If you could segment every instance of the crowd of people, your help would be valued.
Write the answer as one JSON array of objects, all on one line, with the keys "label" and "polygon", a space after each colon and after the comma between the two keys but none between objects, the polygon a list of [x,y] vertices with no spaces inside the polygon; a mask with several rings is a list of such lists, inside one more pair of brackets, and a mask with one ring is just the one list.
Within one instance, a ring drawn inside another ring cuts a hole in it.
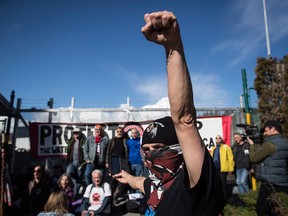
[{"label": "crowd of people", "polygon": [[[239,193],[247,193],[249,189],[247,181],[249,172],[253,170],[252,163],[261,163],[256,168],[255,173],[263,182],[273,186],[274,190],[287,192],[288,184],[287,164],[288,152],[288,140],[281,135],[281,127],[273,121],[264,125],[264,135],[268,137],[261,146],[256,148],[251,139],[243,140],[238,132],[234,134],[235,145],[230,146],[225,143],[220,135],[216,136],[215,145],[210,152],[204,146],[197,127],[192,85],[184,53],[179,24],[174,14],[166,11],[162,11],[144,15],[145,25],[140,29],[147,40],[163,46],[166,52],[168,88],[171,116],[158,119],[150,123],[144,131],[141,138],[136,128],[131,130],[131,138],[126,135],[122,127],[116,128],[116,135],[110,139],[104,129],[104,125],[95,125],[93,134],[87,137],[76,127],[68,144],[67,165],[63,167],[58,165],[57,170],[53,175],[48,175],[43,166],[39,165],[34,166],[32,181],[24,175],[19,186],[22,194],[19,198],[19,215],[36,216],[54,215],[79,216],[113,215],[113,208],[117,207],[122,199],[127,200],[128,193],[135,192],[142,194],[139,210],[141,214],[150,215],[207,215],[216,216],[223,215],[223,211],[227,198],[226,184],[227,176],[233,172],[236,176],[236,182]],[[111,156],[120,157],[121,169],[117,174],[111,175]],[[260,190],[257,206],[265,206],[265,200],[269,194],[264,183]],[[262,212],[257,208],[258,215],[266,215]],[[149,176],[145,175],[145,167],[149,172]]]},{"label": "crowd of people", "polygon": [[257,199],[256,208],[256,212],[258,216],[271,215],[282,215],[278,210],[275,214],[275,208],[279,208],[279,203],[272,199],[276,192],[288,193],[288,175],[287,171],[288,167],[288,139],[282,133],[283,131],[280,122],[276,120],[268,120],[264,125],[260,131],[263,136],[263,141],[259,143],[254,143],[253,139],[243,134],[236,132],[233,134],[234,142],[231,146],[226,144],[220,135],[216,136],[215,141],[216,145],[211,149],[210,153],[213,158],[216,169],[218,170],[223,184],[223,191],[226,204],[227,202],[227,193],[226,189],[227,175],[232,173],[236,178],[236,189],[232,193],[239,194],[246,194],[251,190],[252,184],[252,178],[256,178],[260,184],[259,194]]},{"label": "crowd of people", "polygon": [[142,176],[144,167],[140,149],[140,133],[135,129],[131,129],[131,138],[120,125],[116,131],[116,136],[110,139],[104,130],[102,125],[96,124],[92,135],[86,137],[79,128],[75,128],[72,136],[68,143],[67,158],[67,166],[59,164],[55,165],[52,170],[45,170],[43,165],[38,164],[33,167],[33,177],[31,181],[26,167],[14,181],[14,188],[21,189],[17,197],[19,201],[18,210],[18,215],[41,215],[41,216],[57,214],[62,215],[92,215],[108,215],[112,214],[113,206],[119,205],[119,197],[125,202],[128,198],[130,187],[115,180],[110,173],[111,156],[118,155],[121,159],[121,168],[130,173],[137,176]]}]

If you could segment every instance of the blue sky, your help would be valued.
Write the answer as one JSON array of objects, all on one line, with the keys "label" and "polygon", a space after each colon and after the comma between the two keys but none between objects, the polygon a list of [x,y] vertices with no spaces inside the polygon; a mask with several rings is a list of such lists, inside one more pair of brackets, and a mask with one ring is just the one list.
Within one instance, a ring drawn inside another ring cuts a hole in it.
[{"label": "blue sky", "polygon": [[[16,98],[22,98],[22,108],[36,107],[41,108],[45,107],[49,98],[54,98],[54,108],[69,107],[71,102],[71,98],[75,97],[75,108],[116,108],[126,103],[128,96],[132,107],[155,106],[162,107],[167,101],[166,74],[164,49],[145,40],[140,30],[144,23],[143,18],[145,13],[162,10],[168,10],[174,12],[179,21],[188,65],[194,87],[195,102],[197,107],[240,107],[239,97],[243,94],[241,69],[246,68],[247,73],[248,85],[252,87],[255,76],[254,71],[257,57],[267,57],[267,52],[262,0],[234,0],[210,1],[184,0],[180,1],[108,0],[104,1],[98,0],[48,0],[18,1],[0,0],[0,92],[9,100],[11,91],[15,90]],[[278,0],[266,0],[270,41],[272,57],[282,58],[287,53],[288,45],[288,1]]]}]

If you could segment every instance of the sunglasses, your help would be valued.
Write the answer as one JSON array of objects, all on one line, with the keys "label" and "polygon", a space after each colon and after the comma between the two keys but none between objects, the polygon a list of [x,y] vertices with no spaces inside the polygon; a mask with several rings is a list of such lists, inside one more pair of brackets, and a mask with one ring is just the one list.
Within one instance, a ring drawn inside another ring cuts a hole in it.
[{"label": "sunglasses", "polygon": [[42,172],[42,171],[38,169],[39,170],[34,170],[35,173],[39,173]]},{"label": "sunglasses", "polygon": [[220,137],[216,137],[215,139],[222,139]]}]

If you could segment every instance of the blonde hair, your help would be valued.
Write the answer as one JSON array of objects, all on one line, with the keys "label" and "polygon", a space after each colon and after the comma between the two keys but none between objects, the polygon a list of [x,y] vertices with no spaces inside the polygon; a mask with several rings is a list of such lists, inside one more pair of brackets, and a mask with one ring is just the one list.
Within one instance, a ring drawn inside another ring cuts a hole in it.
[{"label": "blonde hair", "polygon": [[57,215],[62,215],[69,212],[68,211],[67,197],[65,192],[58,190],[60,191],[55,191],[51,193],[44,207],[44,211],[47,212],[56,212]]}]

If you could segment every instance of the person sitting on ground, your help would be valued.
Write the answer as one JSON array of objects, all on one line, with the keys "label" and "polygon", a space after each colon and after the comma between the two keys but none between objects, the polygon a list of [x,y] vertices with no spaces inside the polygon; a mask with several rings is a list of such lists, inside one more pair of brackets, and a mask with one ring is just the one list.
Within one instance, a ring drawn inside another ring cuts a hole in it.
[{"label": "person sitting on ground", "polygon": [[65,173],[61,175],[58,181],[58,185],[59,189],[65,192],[67,197],[68,207],[69,211],[73,210],[72,209],[72,202],[76,201],[75,200],[74,188],[74,184],[72,178],[67,174]]},{"label": "person sitting on ground", "polygon": [[112,197],[111,189],[110,185],[106,182],[102,182],[103,175],[101,171],[102,170],[95,169],[91,174],[93,183],[87,186],[87,187],[83,196],[83,202],[81,208],[82,212],[82,216],[89,216],[94,215],[92,216],[101,215],[110,215],[111,211],[111,195]]},{"label": "person sitting on ground", "polygon": [[47,202],[44,207],[44,212],[39,213],[38,216],[76,216],[73,214],[68,212],[68,205],[66,193],[64,191],[58,190],[60,191],[55,191],[51,193],[49,197]]},{"label": "person sitting on ground", "polygon": [[112,176],[122,183],[129,184],[132,188],[141,190],[145,195],[144,200],[148,200],[145,215],[158,215],[173,216],[177,215],[186,216],[197,215],[217,216],[222,212],[224,205],[224,200],[221,180],[210,155],[203,143],[197,127],[196,111],[193,100],[193,94],[191,80],[185,58],[184,51],[177,19],[173,13],[165,11],[145,14],[144,19],[146,23],[141,30],[147,40],[164,46],[166,53],[167,62],[166,62],[168,81],[168,94],[170,105],[171,117],[166,117],[158,119],[149,124],[143,133],[142,142],[142,149],[144,153],[144,163],[148,168],[150,172],[149,178],[133,176],[123,170],[118,174]]},{"label": "person sitting on ground", "polygon": [[29,215],[36,215],[43,210],[51,191],[51,184],[50,179],[45,171],[45,170],[44,166],[40,165],[36,165],[35,167],[34,165],[33,175],[33,179],[28,183],[27,188],[25,191],[25,194],[23,194],[21,205],[21,209],[22,213]]}]

